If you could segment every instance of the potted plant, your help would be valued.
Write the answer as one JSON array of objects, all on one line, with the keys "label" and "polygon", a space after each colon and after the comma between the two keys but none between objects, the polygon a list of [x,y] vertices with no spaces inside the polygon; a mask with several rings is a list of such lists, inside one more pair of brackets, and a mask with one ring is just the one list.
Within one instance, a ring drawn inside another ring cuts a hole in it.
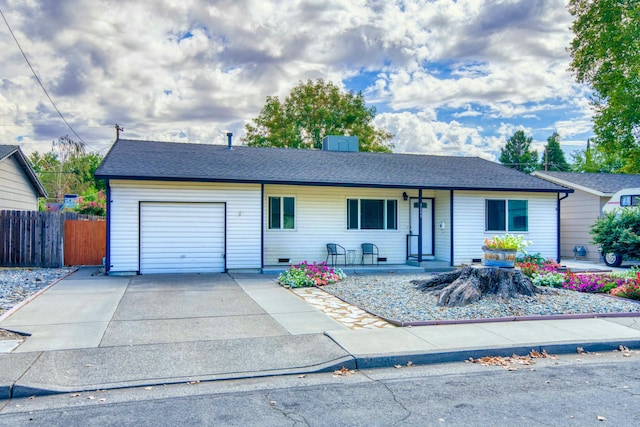
[{"label": "potted plant", "polygon": [[494,235],[493,237],[484,239],[483,254],[483,264],[487,266],[502,267],[514,267],[518,251],[524,250],[531,242],[524,240],[524,236],[520,235],[513,235],[508,233],[503,236]]}]

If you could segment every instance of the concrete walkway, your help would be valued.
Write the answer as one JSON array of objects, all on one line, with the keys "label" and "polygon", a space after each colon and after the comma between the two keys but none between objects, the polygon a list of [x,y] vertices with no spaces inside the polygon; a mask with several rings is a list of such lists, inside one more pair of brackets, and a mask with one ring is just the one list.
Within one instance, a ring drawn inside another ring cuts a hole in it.
[{"label": "concrete walkway", "polygon": [[623,345],[629,348],[640,348],[640,317],[552,320],[425,326],[409,328],[383,327],[355,329],[352,322],[329,316],[294,293],[276,284],[274,276],[255,274],[154,275],[130,277],[92,277],[89,269],[81,269],[0,321],[1,328],[32,334],[12,352],[0,354],[0,398],[198,381],[331,371],[345,367],[349,369],[383,367],[411,362],[415,364],[457,361],[489,355],[525,354],[534,349],[551,353],[575,352],[578,346],[590,351],[614,350]]}]

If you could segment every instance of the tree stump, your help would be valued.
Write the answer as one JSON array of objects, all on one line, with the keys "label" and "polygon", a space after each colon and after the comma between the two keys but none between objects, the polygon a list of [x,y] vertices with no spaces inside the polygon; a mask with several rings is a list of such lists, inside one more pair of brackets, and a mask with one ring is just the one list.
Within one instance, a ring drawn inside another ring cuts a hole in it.
[{"label": "tree stump", "polygon": [[511,298],[519,296],[533,296],[538,292],[531,280],[518,269],[510,269],[480,266],[466,266],[455,271],[440,274],[425,280],[416,280],[412,281],[420,290],[434,294],[438,297],[437,305],[453,307],[464,306],[480,300],[483,296],[490,295],[503,298]]}]

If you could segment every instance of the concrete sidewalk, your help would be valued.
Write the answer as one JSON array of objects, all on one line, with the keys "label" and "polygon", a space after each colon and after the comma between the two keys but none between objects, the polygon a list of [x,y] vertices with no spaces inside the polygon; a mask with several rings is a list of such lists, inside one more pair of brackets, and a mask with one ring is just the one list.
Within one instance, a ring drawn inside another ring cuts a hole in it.
[{"label": "concrete sidewalk", "polygon": [[524,354],[533,349],[555,353],[575,352],[578,346],[590,351],[615,350],[621,345],[640,349],[640,317],[574,319],[424,326],[409,328],[370,329],[353,330],[327,316],[275,282],[275,277],[257,274],[157,275],[129,277],[91,277],[89,269],[80,269],[4,319],[0,327],[32,334],[24,343],[9,353],[0,354],[0,398],[199,381],[330,371],[341,368],[360,369],[391,366],[411,362],[415,364],[458,361],[488,355]]}]

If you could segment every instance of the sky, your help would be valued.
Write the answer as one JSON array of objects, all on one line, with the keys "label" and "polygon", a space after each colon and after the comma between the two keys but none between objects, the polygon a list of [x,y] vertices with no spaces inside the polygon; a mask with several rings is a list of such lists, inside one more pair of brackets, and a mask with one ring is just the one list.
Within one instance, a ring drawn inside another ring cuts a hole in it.
[{"label": "sky", "polygon": [[[124,128],[121,138],[212,144],[227,144],[226,132],[234,133],[234,144],[241,144],[245,125],[259,114],[268,95],[285,98],[293,87],[309,79],[324,78],[347,90],[362,91],[368,105],[377,108],[375,124],[393,133],[394,152],[481,157],[496,161],[507,139],[521,128],[534,140],[533,147],[540,153],[548,137],[557,130],[567,159],[592,136],[589,88],[575,83],[569,68],[572,18],[566,10],[567,0],[281,0],[174,0],[123,1],[103,0],[0,0],[0,9],[9,25],[0,19],[0,144],[18,144],[26,153],[51,151],[53,141],[64,135],[85,142],[88,150],[105,154],[115,139],[115,123]],[[13,38],[10,28],[29,61],[31,69]]]}]

